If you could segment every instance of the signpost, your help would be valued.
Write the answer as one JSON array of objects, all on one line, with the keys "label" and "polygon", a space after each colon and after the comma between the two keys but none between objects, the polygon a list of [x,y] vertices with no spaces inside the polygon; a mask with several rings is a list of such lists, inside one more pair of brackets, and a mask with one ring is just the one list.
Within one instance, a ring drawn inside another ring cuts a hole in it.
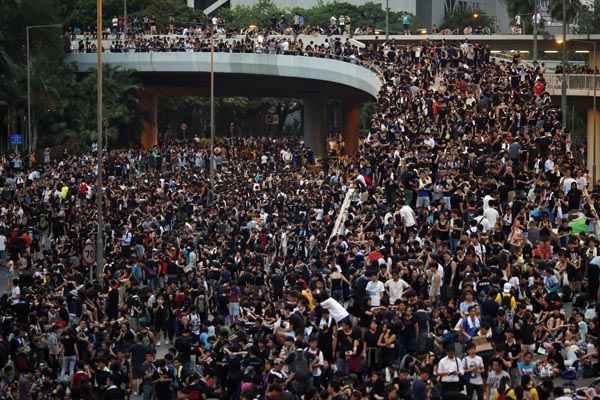
[{"label": "signpost", "polygon": [[94,263],[96,259],[96,250],[94,245],[90,243],[87,243],[83,250],[83,260],[85,264],[90,265]]}]

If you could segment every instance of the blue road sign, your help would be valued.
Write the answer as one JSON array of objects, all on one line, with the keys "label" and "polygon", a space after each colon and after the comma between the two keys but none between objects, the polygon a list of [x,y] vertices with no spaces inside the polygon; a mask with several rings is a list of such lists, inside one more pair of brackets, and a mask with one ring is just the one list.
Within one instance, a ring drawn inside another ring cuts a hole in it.
[{"label": "blue road sign", "polygon": [[23,135],[19,133],[15,132],[16,133],[11,133],[8,138],[9,144],[14,145],[19,145],[23,144]]}]

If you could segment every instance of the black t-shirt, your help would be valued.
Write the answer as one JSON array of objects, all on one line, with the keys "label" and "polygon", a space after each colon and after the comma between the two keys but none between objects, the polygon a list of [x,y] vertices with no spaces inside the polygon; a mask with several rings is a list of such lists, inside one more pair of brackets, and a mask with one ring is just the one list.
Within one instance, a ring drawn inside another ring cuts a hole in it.
[{"label": "black t-shirt", "polygon": [[62,339],[62,343],[64,350],[64,355],[67,356],[75,356],[76,354],[75,345],[76,347],[76,339],[69,335]]},{"label": "black t-shirt", "polygon": [[355,340],[359,340],[359,344],[356,351],[356,354],[360,354],[362,350],[362,343],[360,343],[361,334],[359,328],[353,328],[350,334],[348,335],[342,330],[338,330],[338,336],[337,349],[338,353],[344,355],[348,351],[353,351],[354,349],[353,344]]},{"label": "black t-shirt", "polygon": [[187,337],[183,336],[176,339],[174,346],[178,353],[178,359],[184,364],[190,361],[191,356],[192,352],[192,342],[191,337],[187,336]]},{"label": "black t-shirt", "polygon": [[137,367],[142,365],[143,364],[145,359],[145,355],[149,352],[149,348],[145,345],[141,343],[137,343],[132,346],[130,350],[131,354],[131,359],[133,366]]}]

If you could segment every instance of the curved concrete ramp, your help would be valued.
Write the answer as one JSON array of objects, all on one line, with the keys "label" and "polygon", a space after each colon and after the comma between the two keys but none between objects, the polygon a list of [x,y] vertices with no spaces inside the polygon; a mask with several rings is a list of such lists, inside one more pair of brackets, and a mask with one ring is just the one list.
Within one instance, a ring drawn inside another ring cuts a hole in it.
[{"label": "curved concrete ramp", "polygon": [[[357,153],[360,122],[360,103],[377,99],[382,83],[378,74],[365,66],[345,60],[307,56],[243,53],[215,53],[215,95],[219,97],[239,96],[256,97],[286,97],[304,99],[304,140],[320,156],[326,156],[328,130],[326,120],[327,99],[343,101],[345,115],[343,133],[346,152],[353,156]],[[147,149],[158,142],[157,96],[208,96],[210,87],[210,66],[211,54],[207,52],[177,52],[163,53],[153,52],[149,53],[104,53],[104,64],[134,70],[143,83],[141,102],[145,117],[142,138],[142,146]],[[95,70],[96,64],[96,54],[70,54],[68,61],[76,63],[81,71]]]},{"label": "curved concrete ramp", "polygon": [[[321,94],[330,97],[342,97],[349,96],[363,98],[360,100],[371,100],[376,98],[381,87],[381,80],[377,74],[365,66],[341,60],[305,56],[240,53],[215,53],[215,72],[219,85],[215,85],[219,95],[243,95],[266,96],[281,95],[302,98],[304,93]],[[205,84],[210,68],[210,53],[199,52],[191,53],[182,52],[164,53],[105,53],[104,63],[128,69],[136,70],[142,76],[145,85],[206,88]],[[96,55],[90,53],[69,55],[69,61],[75,62],[82,71],[94,69],[96,65]],[[233,86],[226,82],[231,79],[236,82]]]}]

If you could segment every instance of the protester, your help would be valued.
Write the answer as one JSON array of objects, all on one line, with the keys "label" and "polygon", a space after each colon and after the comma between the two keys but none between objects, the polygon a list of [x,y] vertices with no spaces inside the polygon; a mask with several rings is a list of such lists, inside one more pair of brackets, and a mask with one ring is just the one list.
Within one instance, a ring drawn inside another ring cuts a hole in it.
[{"label": "protester", "polygon": [[[212,158],[207,147],[198,142],[167,142],[150,150],[110,150],[104,160],[104,265],[100,271],[87,252],[96,248],[96,152],[45,159],[43,165],[27,164],[27,158],[2,159],[1,224],[4,230],[9,289],[1,299],[1,397],[53,399],[74,398],[219,399],[365,399],[452,398],[467,393],[492,400],[565,393],[560,382],[598,376],[598,217],[596,210],[600,199],[585,168],[583,150],[573,147],[548,94],[534,95],[536,82],[545,79],[534,67],[491,61],[488,49],[473,43],[422,42],[417,46],[375,42],[360,50],[339,42],[323,52],[348,52],[381,71],[383,88],[356,158],[337,157],[321,164],[298,138],[223,138]],[[263,51],[265,45],[244,41],[249,51]],[[338,213],[346,213],[344,224],[333,232]],[[209,184],[209,165],[214,165],[213,187]],[[306,53],[319,46],[306,44],[299,48]],[[351,196],[348,209],[341,209],[348,192]],[[597,394],[597,386],[583,391]]]}]

